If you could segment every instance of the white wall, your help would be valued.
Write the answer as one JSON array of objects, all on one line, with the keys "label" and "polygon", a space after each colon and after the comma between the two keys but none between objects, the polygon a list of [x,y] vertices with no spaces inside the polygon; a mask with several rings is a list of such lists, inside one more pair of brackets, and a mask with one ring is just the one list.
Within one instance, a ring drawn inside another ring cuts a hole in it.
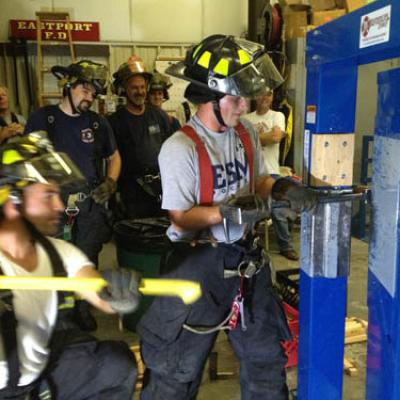
[{"label": "white wall", "polygon": [[99,21],[101,41],[135,42],[139,41],[152,42],[195,42],[212,33],[219,33],[241,35],[246,29],[248,0],[0,0],[0,41],[5,41],[8,37],[9,19],[35,19],[35,11],[44,11],[68,11],[72,20],[89,21]]}]

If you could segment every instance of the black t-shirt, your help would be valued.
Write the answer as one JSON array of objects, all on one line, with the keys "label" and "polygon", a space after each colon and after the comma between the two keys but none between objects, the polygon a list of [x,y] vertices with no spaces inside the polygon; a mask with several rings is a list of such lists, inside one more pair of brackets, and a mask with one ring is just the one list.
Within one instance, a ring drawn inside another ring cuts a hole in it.
[{"label": "black t-shirt", "polygon": [[[82,173],[92,187],[101,177],[97,177],[95,152],[94,135],[97,135],[100,156],[105,159],[112,155],[116,150],[116,145],[115,138],[109,123],[105,118],[90,111],[86,112],[79,116],[73,117],[66,114],[57,106],[47,106],[39,109],[31,114],[27,122],[24,133],[26,134],[38,130],[50,130],[49,135],[56,150],[67,153],[71,158],[79,167]],[[95,133],[93,132],[94,122],[98,122],[98,127]],[[53,117],[54,121],[50,124],[47,119]]]},{"label": "black t-shirt", "polygon": [[119,182],[121,191],[132,186],[138,177],[148,174],[158,174],[159,170],[158,163],[158,155],[160,151],[162,143],[172,134],[167,115],[162,111],[146,104],[145,112],[141,115],[134,115],[125,108],[121,108],[109,117],[109,121],[115,134],[117,145],[121,155],[122,163],[122,168]]}]

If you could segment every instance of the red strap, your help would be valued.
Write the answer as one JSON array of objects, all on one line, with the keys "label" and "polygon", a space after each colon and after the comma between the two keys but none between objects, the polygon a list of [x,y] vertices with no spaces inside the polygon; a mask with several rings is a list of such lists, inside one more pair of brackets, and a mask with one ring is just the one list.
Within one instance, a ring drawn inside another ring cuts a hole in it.
[{"label": "red strap", "polygon": [[[196,145],[199,160],[200,182],[200,205],[208,206],[213,204],[213,184],[214,182],[211,162],[207,151],[201,139],[194,129],[188,125],[184,125],[180,130],[188,136]],[[249,165],[250,187],[250,191],[253,191],[254,162],[253,147],[250,136],[241,122],[235,128],[239,138],[244,148],[247,161]]]},{"label": "red strap", "polygon": [[243,124],[239,122],[235,128],[237,132],[245,151],[245,154],[249,165],[250,187],[250,192],[253,193],[254,189],[254,160],[253,145],[249,134]]},{"label": "red strap", "polygon": [[198,156],[199,162],[200,184],[200,205],[207,206],[212,205],[213,201],[213,173],[210,159],[207,151],[203,143],[198,135],[194,129],[188,125],[184,125],[180,130],[188,136],[196,145]]}]

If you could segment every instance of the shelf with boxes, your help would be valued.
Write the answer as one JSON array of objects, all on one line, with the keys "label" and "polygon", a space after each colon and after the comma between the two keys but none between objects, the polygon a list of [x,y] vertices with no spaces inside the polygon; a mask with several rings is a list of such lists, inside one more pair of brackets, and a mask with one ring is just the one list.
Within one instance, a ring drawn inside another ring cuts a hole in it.
[{"label": "shelf with boxes", "polygon": [[284,5],[283,10],[285,26],[285,35],[286,39],[305,37],[307,32],[319,26],[329,22],[361,7],[365,5],[368,0],[283,0]]}]

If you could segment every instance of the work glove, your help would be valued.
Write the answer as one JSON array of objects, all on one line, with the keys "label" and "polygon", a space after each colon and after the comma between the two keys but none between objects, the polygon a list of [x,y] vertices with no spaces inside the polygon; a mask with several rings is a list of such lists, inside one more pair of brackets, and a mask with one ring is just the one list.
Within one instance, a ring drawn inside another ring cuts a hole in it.
[{"label": "work glove", "polygon": [[117,187],[115,180],[110,177],[106,177],[103,183],[102,183],[98,186],[92,191],[92,197],[95,202],[99,204],[103,204],[107,202],[112,195],[116,191]]},{"label": "work glove", "polygon": [[254,224],[261,220],[268,218],[270,214],[263,199],[258,195],[249,194],[247,195],[243,195],[231,198],[226,204],[220,204],[220,211],[222,218],[237,224]]},{"label": "work glove", "polygon": [[318,197],[317,193],[300,182],[289,177],[281,178],[276,180],[272,188],[272,196],[273,200],[280,201],[286,201],[290,209],[296,212],[300,212],[303,210],[311,211],[315,207],[318,201]]},{"label": "work glove", "polygon": [[139,289],[140,279],[139,274],[135,271],[122,268],[115,268],[103,271],[102,274],[103,278],[107,281],[108,285],[100,293],[100,297],[110,305],[116,313],[123,314],[130,313],[136,310],[138,306],[140,298]]}]

